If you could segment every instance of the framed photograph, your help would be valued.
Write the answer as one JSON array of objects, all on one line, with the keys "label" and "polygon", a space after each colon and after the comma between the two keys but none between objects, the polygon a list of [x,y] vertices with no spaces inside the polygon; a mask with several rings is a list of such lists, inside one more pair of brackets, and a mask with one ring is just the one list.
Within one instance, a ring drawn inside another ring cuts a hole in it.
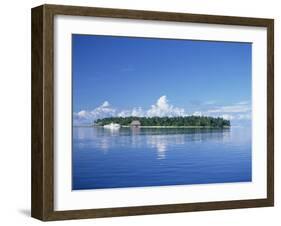
[{"label": "framed photograph", "polygon": [[43,221],[105,217],[241,208],[274,206],[274,199],[274,23],[273,19],[252,18],[115,9],[52,5],[43,5],[32,9],[32,216]]}]

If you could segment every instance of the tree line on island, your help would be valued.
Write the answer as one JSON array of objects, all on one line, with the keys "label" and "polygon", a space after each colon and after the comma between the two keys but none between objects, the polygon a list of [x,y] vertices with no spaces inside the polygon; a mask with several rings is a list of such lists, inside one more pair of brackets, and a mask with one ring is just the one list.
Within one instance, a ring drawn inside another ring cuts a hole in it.
[{"label": "tree line on island", "polygon": [[194,116],[172,117],[135,117],[132,116],[128,117],[110,117],[101,119],[97,119],[94,123],[94,125],[99,126],[103,126],[112,123],[116,123],[121,125],[122,126],[130,126],[133,121],[139,121],[140,125],[149,127],[150,126],[176,127],[212,127],[217,128],[230,127],[230,121],[222,118],[220,117]]}]

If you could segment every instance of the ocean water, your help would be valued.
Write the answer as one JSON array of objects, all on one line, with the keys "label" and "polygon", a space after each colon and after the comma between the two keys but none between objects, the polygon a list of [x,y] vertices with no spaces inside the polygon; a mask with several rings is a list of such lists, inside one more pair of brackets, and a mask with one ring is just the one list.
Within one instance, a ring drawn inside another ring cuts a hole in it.
[{"label": "ocean water", "polygon": [[155,186],[197,184],[237,182],[250,182],[252,178],[251,128],[246,127],[223,129],[174,129],[122,128],[118,130],[113,130],[101,128],[83,127],[73,127],[73,134],[72,165],[72,190],[136,187]]}]

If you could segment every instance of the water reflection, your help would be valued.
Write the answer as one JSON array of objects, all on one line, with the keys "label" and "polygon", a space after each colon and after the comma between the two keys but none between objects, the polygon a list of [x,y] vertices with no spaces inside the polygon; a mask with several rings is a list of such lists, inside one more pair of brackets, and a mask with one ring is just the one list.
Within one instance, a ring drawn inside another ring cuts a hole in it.
[{"label": "water reflection", "polygon": [[170,146],[179,145],[184,145],[184,135],[173,135],[166,137],[168,136],[162,135],[154,135],[152,136],[148,136],[146,137],[147,145],[151,147],[151,148],[155,148],[157,151],[157,155],[158,159],[165,159],[166,155],[167,148]]},{"label": "water reflection", "polygon": [[101,127],[74,127],[73,132],[74,139],[85,140],[91,139],[95,137],[106,136],[125,136],[148,135],[161,135],[165,134],[166,135],[181,134],[200,135],[207,134],[209,138],[216,134],[223,134],[225,135],[230,132],[230,128],[217,129],[217,128],[212,129],[210,128],[122,128],[118,130],[115,130],[105,129]]},{"label": "water reflection", "polygon": [[80,149],[87,148],[95,149],[103,151],[105,153],[109,150],[118,147],[125,147],[129,149],[148,147],[156,150],[158,159],[165,159],[167,150],[180,146],[184,146],[187,142],[200,143],[206,141],[206,140],[216,142],[227,142],[231,137],[230,129],[204,129],[168,128],[170,129],[162,128],[122,128],[118,130],[111,130],[98,127],[90,128],[76,127],[73,131],[73,136],[74,142]]},{"label": "water reflection", "polygon": [[211,183],[234,182],[251,181],[251,128],[212,129],[189,129],[121,128],[118,130],[110,130],[102,128],[84,127],[75,127],[73,130],[73,166],[73,189],[113,188],[147,186]]}]

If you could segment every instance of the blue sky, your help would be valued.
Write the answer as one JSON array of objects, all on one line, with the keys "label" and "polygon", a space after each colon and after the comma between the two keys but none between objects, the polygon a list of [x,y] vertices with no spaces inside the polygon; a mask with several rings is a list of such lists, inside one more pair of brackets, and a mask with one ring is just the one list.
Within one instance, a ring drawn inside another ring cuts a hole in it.
[{"label": "blue sky", "polygon": [[81,35],[74,35],[72,37],[73,102],[74,120],[83,122],[109,116],[126,116],[130,115],[143,116],[167,116],[190,115],[202,115],[219,116],[238,121],[249,120],[251,113],[251,51],[251,43],[200,41],[163,39]]}]

